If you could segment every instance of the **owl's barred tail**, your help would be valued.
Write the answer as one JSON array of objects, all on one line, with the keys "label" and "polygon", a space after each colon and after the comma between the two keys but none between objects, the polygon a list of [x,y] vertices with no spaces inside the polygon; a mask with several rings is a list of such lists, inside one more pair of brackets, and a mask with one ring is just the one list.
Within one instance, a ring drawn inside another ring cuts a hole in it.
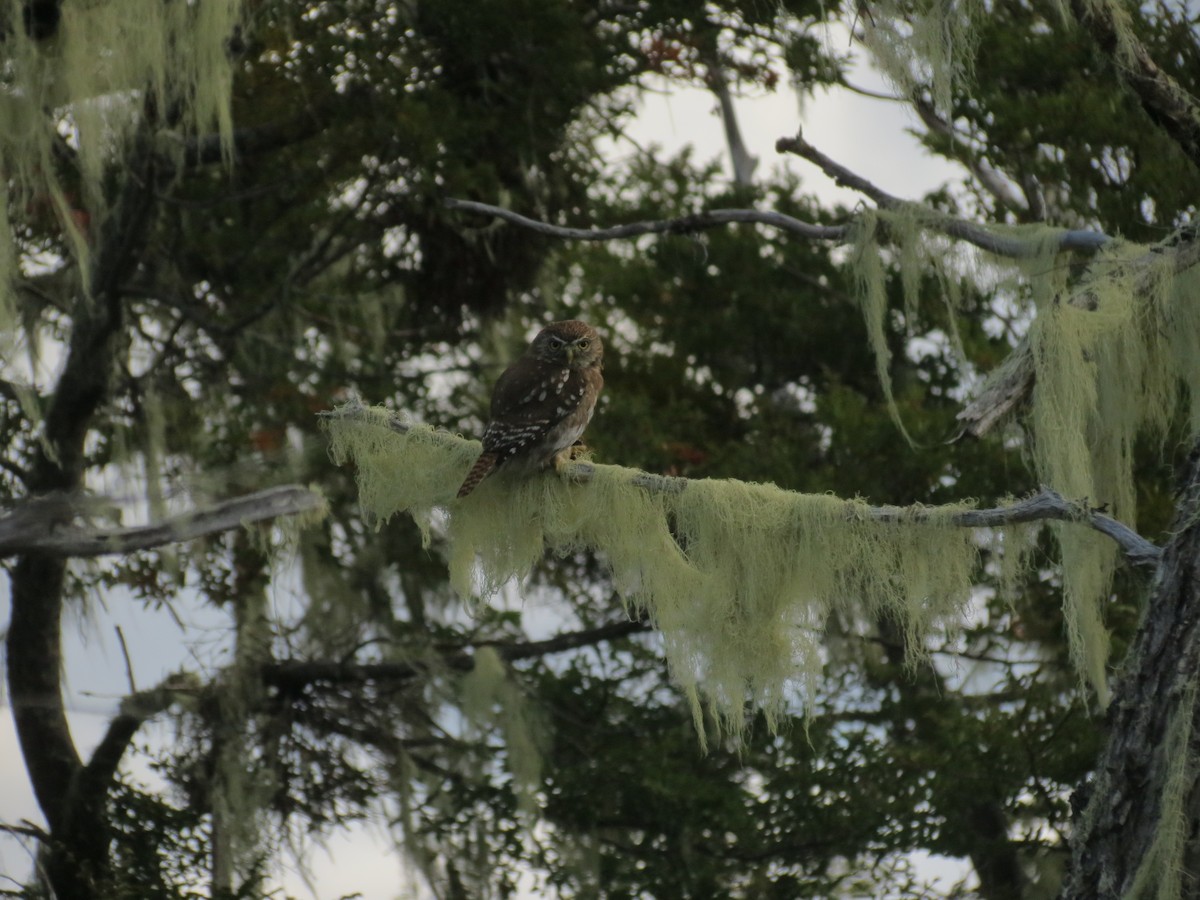
[{"label": "owl's barred tail", "polygon": [[495,469],[497,462],[497,456],[492,453],[483,453],[476,461],[464,480],[457,494],[460,499],[471,493],[485,477]]}]

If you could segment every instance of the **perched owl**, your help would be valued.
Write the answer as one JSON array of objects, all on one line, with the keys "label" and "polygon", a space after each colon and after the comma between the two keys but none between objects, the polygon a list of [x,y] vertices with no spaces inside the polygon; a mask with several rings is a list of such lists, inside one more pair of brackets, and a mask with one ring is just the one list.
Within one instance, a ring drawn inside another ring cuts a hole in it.
[{"label": "perched owl", "polygon": [[584,431],[591,418],[603,383],[602,368],[603,345],[598,333],[591,326],[579,321],[570,320],[552,323],[540,331],[522,356],[507,368],[497,380],[491,399],[490,419],[483,437],[483,452],[466,477],[456,496],[465,497],[498,466],[519,467],[534,470],[548,466],[560,452],[572,446]]}]

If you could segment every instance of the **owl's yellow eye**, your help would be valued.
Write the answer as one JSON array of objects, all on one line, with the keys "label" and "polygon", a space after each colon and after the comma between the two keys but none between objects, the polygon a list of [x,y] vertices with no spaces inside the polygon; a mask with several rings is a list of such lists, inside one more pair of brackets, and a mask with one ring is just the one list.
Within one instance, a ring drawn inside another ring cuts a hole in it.
[{"label": "owl's yellow eye", "polygon": [[581,339],[576,342],[578,347],[582,350],[588,349],[590,342],[588,339]]},{"label": "owl's yellow eye", "polygon": [[560,339],[556,338],[551,338],[549,344],[552,350],[556,350],[560,349],[564,346],[564,342]]}]

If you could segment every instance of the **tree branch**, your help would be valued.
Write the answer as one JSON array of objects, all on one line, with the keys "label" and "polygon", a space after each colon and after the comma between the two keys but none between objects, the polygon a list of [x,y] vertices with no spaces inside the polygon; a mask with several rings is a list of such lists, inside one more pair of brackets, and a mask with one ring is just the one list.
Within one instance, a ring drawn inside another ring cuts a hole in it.
[{"label": "tree branch", "polygon": [[316,493],[295,484],[260,491],[150,525],[106,531],[94,531],[61,524],[74,518],[95,504],[78,505],[62,495],[32,499],[0,517],[0,557],[32,552],[61,557],[90,557],[125,553],[186,541],[249,524],[285,516],[318,512],[324,508],[324,500]]},{"label": "tree branch", "polygon": [[743,209],[717,210],[670,219],[646,221],[604,228],[575,228],[558,226],[526,217],[507,209],[479,202],[449,198],[443,202],[447,209],[473,212],[495,217],[545,236],[571,240],[604,241],[635,237],[647,234],[689,234],[735,223],[749,223],[766,225],[795,233],[810,239],[841,241],[846,240],[850,232],[846,226],[826,226],[813,224],[776,212]]},{"label": "tree branch", "polygon": [[[1053,490],[1044,487],[1039,493],[1008,506],[979,510],[969,510],[958,513],[951,518],[951,524],[963,527],[998,527],[1035,521],[1071,521],[1093,528],[1116,542],[1129,562],[1134,565],[1149,567],[1156,566],[1161,556],[1161,549],[1118,521],[1079,502],[1069,501]],[[872,519],[884,523],[919,522],[933,519],[932,508],[925,513],[894,506],[868,507],[867,515]],[[632,484],[649,491],[677,493],[687,489],[690,482],[688,478],[663,476],[642,472],[633,478]],[[360,399],[355,399],[335,409],[317,414],[325,420],[342,419],[377,422]],[[587,483],[593,477],[594,469],[589,463],[577,462],[565,470],[565,477],[575,483]],[[392,413],[385,426],[402,435],[412,427],[398,415]],[[449,446],[464,442],[465,438],[443,431],[434,431],[434,437]]]},{"label": "tree branch", "polygon": [[[777,212],[742,209],[713,210],[689,216],[638,222],[604,228],[578,228],[559,226],[533,219],[504,208],[475,201],[448,198],[442,202],[449,209],[493,216],[548,237],[571,240],[604,241],[629,238],[649,234],[689,234],[733,223],[753,223],[781,229],[809,239],[845,242],[853,238],[853,228],[848,225],[817,225]],[[838,184],[858,191],[873,200],[881,209],[910,211],[926,226],[1000,256],[1022,258],[1045,252],[1045,242],[992,233],[983,226],[943,214],[927,207],[894,197],[820,152],[798,133],[794,138],[781,138],[776,145],[777,151],[796,154],[816,164]],[[1056,238],[1059,251],[1094,251],[1111,239],[1103,233],[1083,230],[1065,230]]]},{"label": "tree branch", "polygon": [[[359,684],[367,682],[394,682],[405,681],[426,673],[431,666],[417,662],[348,663],[337,661],[283,661],[264,665],[261,671],[264,683],[280,688],[294,690],[314,683],[337,684]],[[545,640],[528,642],[479,641],[443,654],[437,666],[457,671],[470,671],[475,665],[474,655],[470,650],[485,646],[493,647],[503,660],[512,661],[539,657],[621,638],[651,629],[650,623],[642,620],[621,620],[594,628],[561,634]]]},{"label": "tree branch", "polygon": [[1103,51],[1111,56],[1119,76],[1132,90],[1151,119],[1171,137],[1195,165],[1200,167],[1200,102],[1170,75],[1161,69],[1133,32],[1129,12],[1111,0],[1072,0],[1072,11],[1076,18],[1092,36]]},{"label": "tree branch", "polygon": [[[1035,362],[1027,336],[1021,340],[1008,357],[988,378],[979,396],[960,411],[956,417],[962,426],[957,438],[967,435],[981,437],[1012,411],[1027,402],[1035,382]],[[1193,234],[1176,234],[1166,241],[1149,249],[1145,254],[1130,261],[1127,265],[1133,272],[1132,289],[1135,296],[1151,295],[1161,283],[1163,257],[1170,253],[1173,273],[1178,275],[1200,264],[1200,243]],[[1096,309],[1099,301],[1092,286],[1086,285],[1069,297],[1066,302],[1081,309]]]},{"label": "tree branch", "polygon": [[1004,175],[989,164],[983,154],[971,147],[967,140],[952,124],[939,114],[933,104],[923,97],[914,97],[911,104],[920,118],[931,131],[943,137],[955,151],[955,157],[966,166],[980,184],[1001,206],[1022,216],[1028,215],[1031,211],[1029,199],[1016,193]]},{"label": "tree branch", "polygon": [[[857,191],[874,201],[883,210],[904,210],[913,213],[922,224],[999,256],[1018,258],[1030,257],[1045,252],[1044,242],[996,234],[977,224],[941,213],[928,207],[898,198],[882,190],[868,180],[827,156],[803,138],[799,130],[794,138],[779,138],[776,144],[777,151],[797,155],[815,164],[838,185]],[[1059,233],[1056,247],[1060,251],[1094,251],[1111,240],[1103,233],[1084,230],[1066,230]]]}]

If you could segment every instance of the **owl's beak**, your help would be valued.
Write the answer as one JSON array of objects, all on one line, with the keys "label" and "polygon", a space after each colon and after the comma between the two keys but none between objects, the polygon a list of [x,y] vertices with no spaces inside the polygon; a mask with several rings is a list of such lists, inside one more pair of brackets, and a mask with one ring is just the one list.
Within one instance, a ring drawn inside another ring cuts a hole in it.
[{"label": "owl's beak", "polygon": [[573,364],[575,358],[579,351],[577,347],[573,344],[569,344],[565,349],[568,365]]}]

